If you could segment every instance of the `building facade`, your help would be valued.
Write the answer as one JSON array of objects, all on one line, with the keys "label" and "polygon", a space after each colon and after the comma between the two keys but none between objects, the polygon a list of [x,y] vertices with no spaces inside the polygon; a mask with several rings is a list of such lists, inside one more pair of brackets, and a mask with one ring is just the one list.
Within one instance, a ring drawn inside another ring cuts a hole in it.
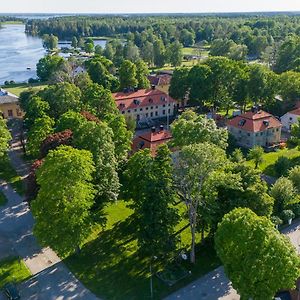
[{"label": "building facade", "polygon": [[283,125],[283,130],[288,131],[290,131],[293,124],[298,123],[298,120],[300,116],[300,108],[296,108],[298,109],[293,110],[289,112],[288,112],[281,117],[282,127]]},{"label": "building facade", "polygon": [[124,92],[114,93],[113,96],[115,100],[120,113],[124,114],[124,115],[136,120],[138,122],[145,122],[156,119],[170,117],[174,116],[175,111],[177,104],[175,100],[165,93],[159,90],[154,88],[150,89],[146,89]]},{"label": "building facade", "polygon": [[270,147],[274,146],[279,144],[281,139],[281,131],[282,125],[280,121],[272,115],[268,113],[261,110],[253,110],[240,115],[235,117],[227,122],[227,127],[229,132],[235,137],[236,141],[239,146],[247,148],[251,148],[255,146]]},{"label": "building facade", "polygon": [[19,105],[19,98],[15,95],[8,92],[2,89],[0,89],[0,112],[5,119],[22,118],[24,117],[24,113],[21,109]]}]

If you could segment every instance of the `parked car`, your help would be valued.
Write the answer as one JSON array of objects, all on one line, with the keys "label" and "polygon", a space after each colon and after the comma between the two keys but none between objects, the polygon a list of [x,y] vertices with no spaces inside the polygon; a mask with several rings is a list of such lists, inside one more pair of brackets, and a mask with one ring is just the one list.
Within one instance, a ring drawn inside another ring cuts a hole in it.
[{"label": "parked car", "polygon": [[20,295],[18,290],[15,284],[13,283],[8,283],[4,286],[4,290],[5,294],[9,300],[18,300],[20,299]]}]

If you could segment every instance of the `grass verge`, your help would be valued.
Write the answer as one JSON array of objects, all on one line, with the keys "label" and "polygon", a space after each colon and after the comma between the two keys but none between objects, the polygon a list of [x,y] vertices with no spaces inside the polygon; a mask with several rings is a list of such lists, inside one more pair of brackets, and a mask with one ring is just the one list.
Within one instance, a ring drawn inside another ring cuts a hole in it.
[{"label": "grass verge", "polygon": [[24,91],[31,89],[36,90],[38,91],[43,89],[47,87],[47,86],[48,85],[39,83],[35,84],[32,84],[23,83],[19,84],[15,84],[7,86],[3,86],[3,88],[9,92],[18,96]]},{"label": "grass verge", "polygon": [[3,206],[7,203],[7,199],[2,191],[0,191],[0,206]]},{"label": "grass verge", "polygon": [[24,263],[24,262],[17,257],[11,257],[4,260],[0,261],[0,288],[2,288],[6,283],[10,282],[14,282],[16,283],[21,282],[25,280],[31,276],[31,274],[29,270]]},{"label": "grass verge", "polygon": [[25,191],[24,187],[23,182],[20,176],[19,176],[11,165],[9,159],[7,155],[4,155],[6,156],[0,158],[0,179],[2,179],[6,181],[11,184],[14,189],[21,195],[23,195]]},{"label": "grass verge", "polygon": [[[275,172],[274,165],[279,157],[283,156],[289,158],[291,162],[291,166],[293,166],[297,164],[300,164],[300,151],[296,148],[289,149],[287,148],[285,149],[279,150],[275,152],[265,153],[263,156],[263,163],[259,165],[259,169],[265,174],[270,176],[277,177],[276,170]],[[253,161],[254,160],[250,160],[246,163],[254,167],[255,165]]]},{"label": "grass verge", "polygon": [[[119,201],[109,206],[106,210],[108,221],[106,229],[100,231],[82,247],[81,253],[72,255],[64,261],[77,278],[82,281],[87,288],[100,297],[107,299],[150,299],[150,291],[149,282],[150,276],[149,265],[149,259],[145,257],[138,251],[137,242],[135,238],[136,225],[132,215],[132,212],[123,201]],[[153,276],[154,299],[160,299],[210,271],[220,265],[220,262],[211,243],[197,248],[197,253],[196,264],[192,265],[188,262],[184,262],[185,269],[193,271],[190,276],[180,281],[172,287],[169,287],[163,283],[155,276]],[[189,228],[180,233],[183,240],[181,246],[189,241]],[[162,270],[166,262],[160,261],[153,266],[154,272]],[[185,225],[186,221],[178,225],[179,227]]]}]

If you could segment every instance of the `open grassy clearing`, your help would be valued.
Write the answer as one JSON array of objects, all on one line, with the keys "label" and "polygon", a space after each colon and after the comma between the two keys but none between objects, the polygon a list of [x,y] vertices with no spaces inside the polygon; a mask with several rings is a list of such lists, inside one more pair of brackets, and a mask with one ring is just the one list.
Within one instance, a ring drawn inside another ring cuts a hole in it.
[{"label": "open grassy clearing", "polygon": [[3,88],[9,92],[14,94],[18,96],[22,93],[21,92],[31,89],[36,90],[41,90],[47,87],[47,84],[40,84],[42,83],[35,84],[31,84],[23,83],[21,84],[16,84],[7,86],[3,86]]},{"label": "open grassy clearing", "polygon": [[20,176],[19,176],[11,165],[9,159],[7,155],[5,156],[0,158],[0,179],[2,179],[6,181],[11,184],[14,189],[21,195],[25,194],[24,193],[24,188],[22,180]]},{"label": "open grassy clearing", "polygon": [[4,192],[0,191],[0,206],[4,206],[6,204],[7,200],[7,199],[3,193]]},{"label": "open grassy clearing", "polygon": [[6,283],[10,282],[14,282],[16,283],[21,282],[25,280],[31,276],[31,273],[22,260],[17,257],[11,257],[4,260],[0,261],[0,288],[2,288]]},{"label": "open grassy clearing", "polygon": [[[291,161],[292,165],[300,164],[300,152],[298,148],[294,148],[290,149],[286,148],[286,149],[279,150],[276,152],[265,153],[263,156],[263,162],[259,167],[259,168],[264,174],[275,177],[277,176],[275,171],[274,169],[274,165],[278,158],[282,156],[289,158]],[[253,160],[251,160],[247,162],[248,165],[255,166]]]},{"label": "open grassy clearing", "polygon": [[[149,280],[150,275],[149,266],[149,259],[144,257],[138,250],[137,243],[134,235],[136,228],[135,221],[132,215],[133,211],[127,207],[125,201],[117,201],[109,206],[105,209],[108,219],[108,221],[105,229],[97,228],[83,247],[80,254],[75,254],[65,259],[65,263],[75,275],[79,279],[83,282],[85,286],[100,297],[107,299],[150,299]],[[154,299],[160,299],[202,275],[212,270],[220,264],[212,245],[209,244],[204,247],[198,247],[196,265],[191,266],[189,262],[184,262],[186,269],[192,271],[191,275],[171,287],[167,286],[153,275]],[[180,233],[182,242],[178,244],[178,248],[184,248],[188,246],[190,239],[189,228],[187,228]],[[162,270],[165,263],[162,261],[157,261],[153,267],[154,272]],[[188,221],[184,220],[176,227],[177,232],[186,225]],[[178,208],[180,213],[184,214],[185,209],[183,205],[179,203]],[[197,236],[197,241],[200,242],[200,236]]]}]

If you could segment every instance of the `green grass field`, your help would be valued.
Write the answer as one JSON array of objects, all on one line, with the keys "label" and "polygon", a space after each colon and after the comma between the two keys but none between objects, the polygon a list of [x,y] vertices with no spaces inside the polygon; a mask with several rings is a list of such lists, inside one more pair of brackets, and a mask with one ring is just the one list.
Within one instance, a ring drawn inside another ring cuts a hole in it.
[{"label": "green grass field", "polygon": [[21,260],[17,257],[12,257],[4,260],[0,261],[0,288],[2,288],[6,283],[10,282],[14,282],[16,283],[21,282],[25,280],[31,276],[30,272],[22,260]]},{"label": "green grass field", "polygon": [[7,200],[5,196],[1,190],[0,193],[0,206],[2,206],[6,204]]},{"label": "green grass field", "polygon": [[24,193],[24,188],[22,180],[20,176],[19,176],[11,165],[7,156],[5,156],[0,158],[0,179],[2,179],[6,181],[11,184],[14,189],[21,195],[25,194]]},{"label": "green grass field", "polygon": [[[146,299],[150,298],[149,284],[149,259],[144,257],[138,250],[137,243],[135,236],[136,227],[134,219],[132,215],[133,211],[127,207],[125,201],[117,201],[105,209],[108,219],[107,225],[105,229],[97,228],[85,245],[83,246],[80,254],[75,254],[65,259],[65,263],[75,275],[79,279],[84,283],[84,285],[97,295],[106,299]],[[205,274],[220,265],[219,261],[212,246],[210,244],[203,247],[198,247],[196,264],[191,266],[189,262],[184,263],[187,270],[192,270],[192,275],[179,282],[171,288],[164,284],[155,276],[153,277],[154,293],[154,299],[160,299],[198,277]],[[186,247],[190,242],[189,228],[186,228],[181,234],[182,241],[177,248]],[[165,262],[159,261],[154,266],[154,271],[158,271],[163,269]],[[176,231],[182,228],[188,223],[185,219],[177,226]],[[179,203],[179,211],[184,214],[184,206]],[[197,241],[200,242],[200,236],[197,236]]]},{"label": "green grass field", "polygon": [[[291,159],[292,165],[299,164],[300,162],[300,151],[296,148],[289,149],[287,148],[283,149],[276,152],[265,153],[263,157],[263,162],[260,166],[259,164],[259,169],[265,174],[271,176],[276,177],[276,173],[274,169],[274,165],[278,158],[282,156],[286,157],[290,159]],[[251,160],[246,163],[254,167],[255,166],[254,162]]]},{"label": "green grass field", "polygon": [[9,92],[14,94],[18,96],[22,93],[21,92],[31,89],[36,90],[41,90],[47,87],[47,84],[28,84],[25,83],[21,84],[16,84],[8,86],[3,86],[3,88]]}]

